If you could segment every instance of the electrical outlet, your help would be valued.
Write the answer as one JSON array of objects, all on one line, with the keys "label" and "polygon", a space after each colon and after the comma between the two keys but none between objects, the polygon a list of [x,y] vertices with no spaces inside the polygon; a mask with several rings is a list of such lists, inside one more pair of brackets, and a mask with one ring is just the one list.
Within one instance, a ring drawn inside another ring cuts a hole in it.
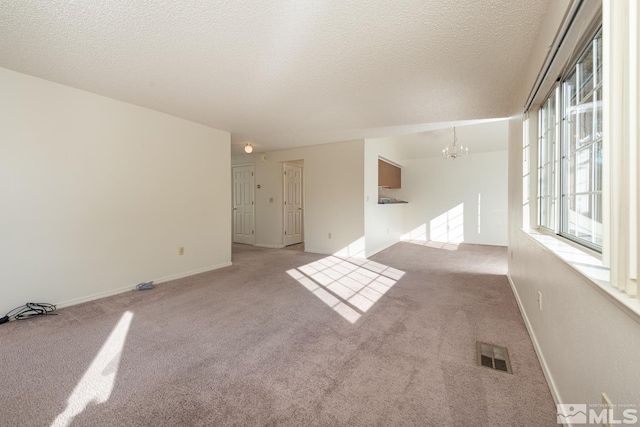
[{"label": "electrical outlet", "polygon": [[182,256],[183,255],[184,255],[185,248],[183,247],[179,247],[178,250],[178,255]]},{"label": "electrical outlet", "polygon": [[332,233],[328,233],[328,239],[332,239]]},{"label": "electrical outlet", "polygon": [[542,311],[542,296],[541,291],[538,291],[538,295],[537,299],[539,310]]}]

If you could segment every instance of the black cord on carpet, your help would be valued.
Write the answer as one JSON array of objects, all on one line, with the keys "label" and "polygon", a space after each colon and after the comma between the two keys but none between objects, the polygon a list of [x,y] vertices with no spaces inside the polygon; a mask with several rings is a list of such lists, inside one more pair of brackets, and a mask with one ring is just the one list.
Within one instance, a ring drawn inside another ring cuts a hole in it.
[{"label": "black cord on carpet", "polygon": [[12,320],[23,320],[42,315],[57,315],[57,313],[51,313],[56,310],[56,306],[48,303],[27,303],[24,305],[16,308],[8,312],[4,317],[0,318],[0,324],[6,323]]}]

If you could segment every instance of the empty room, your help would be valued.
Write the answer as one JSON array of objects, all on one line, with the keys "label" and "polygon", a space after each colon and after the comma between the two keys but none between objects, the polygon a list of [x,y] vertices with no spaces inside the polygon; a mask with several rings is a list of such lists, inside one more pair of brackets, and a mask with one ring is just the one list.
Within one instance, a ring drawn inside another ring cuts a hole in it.
[{"label": "empty room", "polygon": [[0,384],[0,426],[517,426],[640,425],[640,313],[638,233],[640,202],[640,6],[637,0],[301,1],[180,1],[100,2],[9,0],[0,3]]}]

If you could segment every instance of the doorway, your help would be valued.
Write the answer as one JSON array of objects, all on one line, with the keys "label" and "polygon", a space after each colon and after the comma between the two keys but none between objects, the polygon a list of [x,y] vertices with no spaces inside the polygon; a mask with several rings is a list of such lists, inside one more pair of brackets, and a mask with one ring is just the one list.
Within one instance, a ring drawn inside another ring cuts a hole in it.
[{"label": "doorway", "polygon": [[284,237],[283,242],[284,246],[289,246],[299,244],[303,242],[304,225],[303,188],[303,166],[297,162],[295,163],[284,163]]},{"label": "doorway", "polygon": [[254,164],[242,165],[232,166],[233,184],[233,243],[255,244],[254,219]]}]

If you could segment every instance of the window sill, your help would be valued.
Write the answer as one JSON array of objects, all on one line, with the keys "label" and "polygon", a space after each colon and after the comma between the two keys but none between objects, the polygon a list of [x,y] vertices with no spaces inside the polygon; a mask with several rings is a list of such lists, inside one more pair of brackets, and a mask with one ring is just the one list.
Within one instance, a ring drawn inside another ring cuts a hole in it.
[{"label": "window sill", "polygon": [[610,268],[604,266],[602,260],[566,242],[561,238],[557,236],[544,233],[534,229],[530,229],[520,228],[524,233],[548,251],[555,255],[583,276],[592,286],[606,297],[619,308],[630,316],[640,324],[640,300],[628,295],[621,291],[611,284]]}]

